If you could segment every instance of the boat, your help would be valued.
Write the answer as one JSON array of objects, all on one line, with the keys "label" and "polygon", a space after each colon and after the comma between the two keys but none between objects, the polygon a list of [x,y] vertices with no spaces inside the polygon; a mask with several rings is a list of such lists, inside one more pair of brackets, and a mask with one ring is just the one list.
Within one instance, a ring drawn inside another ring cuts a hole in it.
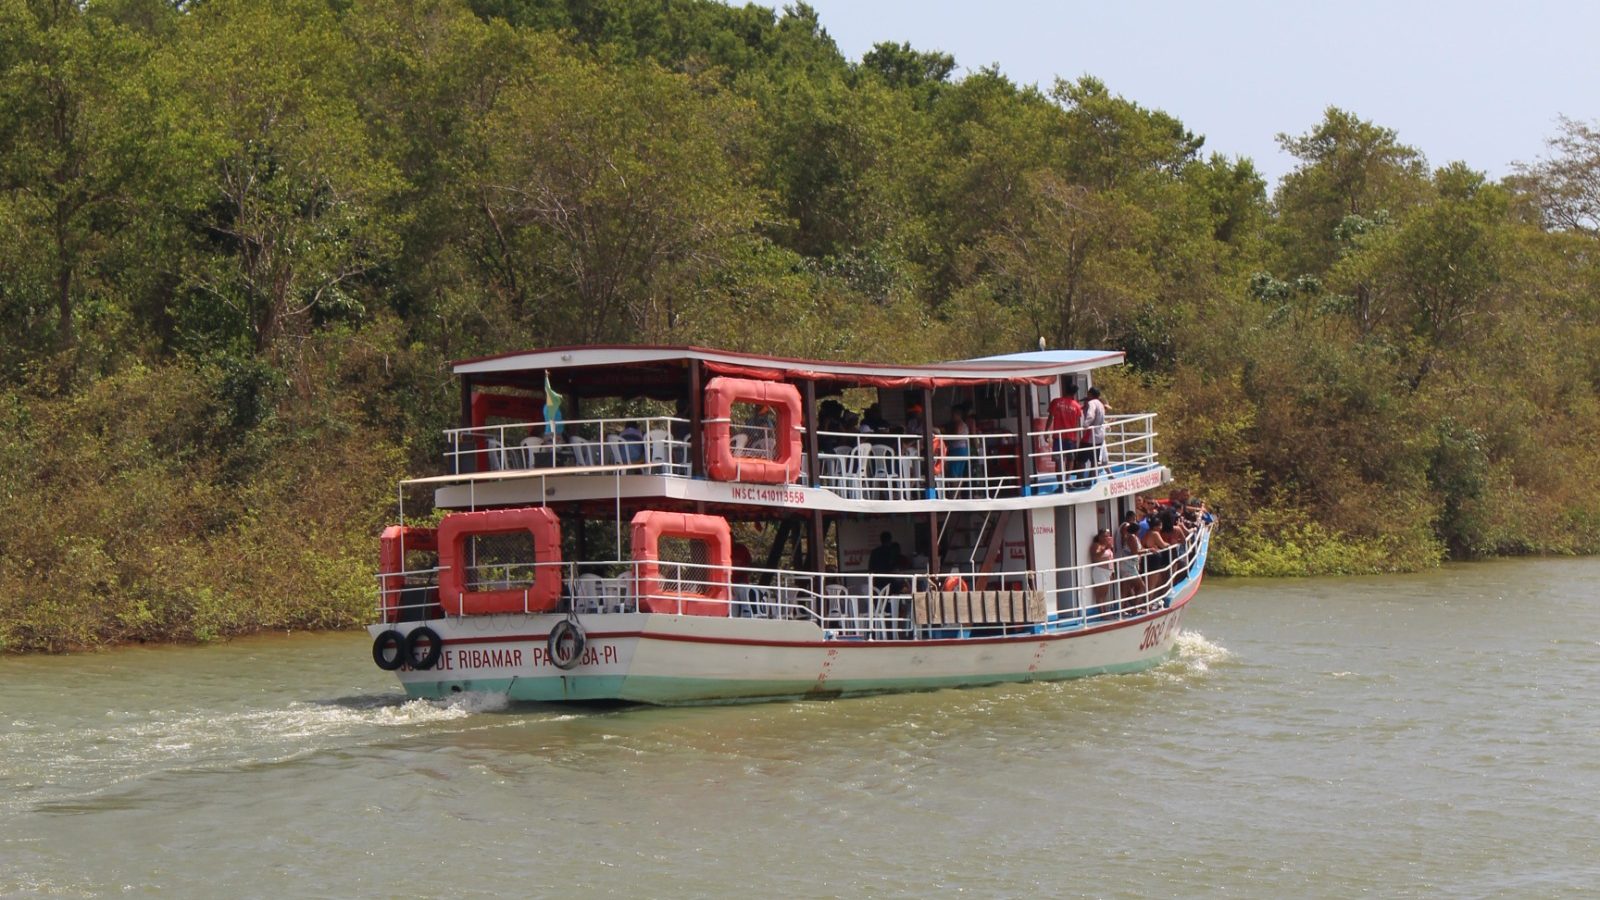
[{"label": "boat", "polygon": [[665,705],[853,695],[1071,678],[1148,669],[1170,655],[1202,578],[1214,519],[1205,513],[1164,551],[1111,562],[1090,557],[1090,542],[1172,479],[1156,452],[1153,413],[1106,414],[1102,429],[1049,429],[1051,403],[1092,389],[1094,371],[1123,361],[1116,351],[1046,350],[920,365],[805,360],[688,346],[567,346],[455,362],[460,392],[459,423],[442,434],[442,473],[401,482],[399,520],[381,533],[377,620],[370,627],[373,657],[414,699],[490,693],[518,701],[617,701]]}]

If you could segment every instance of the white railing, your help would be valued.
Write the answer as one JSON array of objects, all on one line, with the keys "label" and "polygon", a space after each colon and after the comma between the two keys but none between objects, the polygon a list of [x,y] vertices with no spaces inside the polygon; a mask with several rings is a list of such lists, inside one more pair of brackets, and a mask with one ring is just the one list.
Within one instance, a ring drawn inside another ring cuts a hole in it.
[{"label": "white railing", "polygon": [[[531,589],[531,572],[546,565],[560,567],[565,601],[578,614],[638,613],[647,599],[672,604],[684,599],[727,604],[731,617],[812,621],[831,639],[887,641],[914,639],[984,637],[1069,631],[1145,615],[1170,604],[1175,587],[1190,575],[1207,525],[1190,530],[1184,543],[1165,551],[1033,572],[953,572],[931,577],[925,574],[818,573],[748,567],[721,570],[704,564],[659,562],[659,593],[639,597],[639,561],[572,562],[478,566],[467,581],[485,590]],[[913,593],[934,589],[952,576],[982,590],[992,581],[1030,589],[1046,584],[1046,622],[1003,625],[931,625],[914,621]],[[385,621],[406,621],[438,615],[437,568],[379,574],[379,610]],[[699,599],[692,595],[719,594],[727,587],[728,600]]]},{"label": "white railing", "polygon": [[818,487],[830,490],[846,499],[899,500],[921,499],[925,492],[921,436],[897,434],[874,434],[839,432],[818,432]]},{"label": "white railing", "polygon": [[[1156,465],[1154,413],[1107,417],[1103,441],[1095,441],[1089,429],[1033,432],[1030,437],[1033,476],[1032,482],[1036,492],[1087,487],[1101,477],[1145,470]],[[1063,448],[1063,438],[1069,435],[1086,437],[1084,446],[1069,450]]]},{"label": "white railing", "polygon": [[445,430],[448,447],[445,454],[451,473],[584,466],[651,463],[650,472],[689,476],[688,419],[664,417],[620,417],[574,420],[559,422],[557,434],[549,423],[531,422]]},{"label": "white railing", "polygon": [[[752,422],[740,422],[729,419],[704,419],[704,424],[729,423],[730,455],[736,460],[753,460],[774,461],[779,458],[779,432],[776,426]],[[805,457],[803,451],[794,484],[804,484],[806,468]],[[793,431],[803,436],[804,430],[802,426],[796,425]]]},{"label": "white railing", "polygon": [[939,497],[955,499],[989,499],[1016,494],[1019,489],[1017,440],[1014,434],[970,434],[941,436],[946,449],[942,463],[942,471],[937,479]]}]

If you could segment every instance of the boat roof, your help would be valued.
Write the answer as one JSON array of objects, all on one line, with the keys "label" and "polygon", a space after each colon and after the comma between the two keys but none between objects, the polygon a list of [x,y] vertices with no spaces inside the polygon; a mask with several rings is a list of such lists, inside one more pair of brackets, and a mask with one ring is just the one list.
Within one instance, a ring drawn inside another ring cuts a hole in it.
[{"label": "boat roof", "polygon": [[454,373],[494,381],[534,372],[558,372],[564,369],[623,367],[681,370],[687,362],[698,359],[718,374],[849,384],[902,385],[937,385],[999,381],[1044,383],[1062,375],[1078,373],[1123,362],[1122,351],[1096,350],[1044,350],[924,364],[900,364],[815,360],[747,353],[685,345],[588,345],[529,350],[456,361]]}]

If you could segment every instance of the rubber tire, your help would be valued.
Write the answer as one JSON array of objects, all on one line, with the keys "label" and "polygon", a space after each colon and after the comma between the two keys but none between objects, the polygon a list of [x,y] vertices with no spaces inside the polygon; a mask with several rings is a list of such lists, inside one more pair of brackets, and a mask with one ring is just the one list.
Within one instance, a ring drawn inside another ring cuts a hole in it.
[{"label": "rubber tire", "polygon": [[[396,671],[406,663],[406,636],[396,630],[390,629],[382,632],[374,639],[372,651],[374,661],[379,668],[385,671]],[[392,642],[394,654],[392,659],[386,658],[385,651]]]},{"label": "rubber tire", "polygon": [[[573,669],[581,662],[586,646],[586,636],[582,628],[570,620],[564,619],[553,625],[547,638],[547,657],[555,665],[564,671]],[[573,636],[573,655],[564,665],[556,649],[563,636],[570,631]]]},{"label": "rubber tire", "polygon": [[[415,670],[430,670],[440,661],[443,649],[442,640],[438,633],[427,626],[421,626],[411,631],[405,638],[404,658]],[[418,658],[417,651],[419,638],[424,636],[428,637],[428,648],[425,656]]]}]

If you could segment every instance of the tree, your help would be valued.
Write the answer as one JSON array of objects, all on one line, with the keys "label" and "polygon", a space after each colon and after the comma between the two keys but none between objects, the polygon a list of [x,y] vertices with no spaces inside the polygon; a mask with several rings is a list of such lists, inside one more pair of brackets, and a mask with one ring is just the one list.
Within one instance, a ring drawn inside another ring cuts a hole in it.
[{"label": "tree", "polygon": [[1573,231],[1591,236],[1600,236],[1600,121],[1592,125],[1562,116],[1559,120],[1559,133],[1546,142],[1553,155],[1532,164],[1520,163],[1516,167],[1522,183],[1536,199],[1547,226],[1553,229]]},{"label": "tree", "polygon": [[[110,252],[116,232],[127,222],[122,216],[133,175],[143,163],[142,142],[149,136],[149,123],[127,75],[136,71],[151,46],[144,37],[100,12],[66,0],[12,0],[0,8],[0,234],[0,270],[9,284],[0,297],[0,320],[8,320],[12,349],[72,351],[79,343],[78,315],[85,296],[97,289],[92,273]],[[54,309],[53,322],[40,315],[45,308]]]},{"label": "tree", "polygon": [[1097,344],[1108,336],[1108,323],[1154,292],[1156,279],[1148,257],[1143,252],[1150,216],[1118,194],[1067,182],[1057,174],[1042,170],[1028,176],[1028,201],[1020,205],[1004,228],[992,236],[985,245],[994,277],[1024,311],[1037,333],[1059,348]]},{"label": "tree", "polygon": [[1312,131],[1296,137],[1279,133],[1278,142],[1301,163],[1281,181],[1275,199],[1280,219],[1283,270],[1291,274],[1322,274],[1338,256],[1335,228],[1349,216],[1374,217],[1381,211],[1397,216],[1421,200],[1427,183],[1427,165],[1420,151],[1399,142],[1395,131],[1372,124],[1336,107],[1326,109],[1323,121]]},{"label": "tree", "polygon": [[486,265],[490,287],[511,304],[513,320],[540,329],[542,341],[661,340],[675,333],[677,317],[694,304],[702,284],[763,219],[763,198],[748,186],[742,150],[749,107],[722,93],[704,93],[688,78],[667,73],[647,62],[618,72],[550,54],[506,88],[475,128],[473,156],[460,162],[471,174],[463,197],[477,222],[471,248]]},{"label": "tree", "polygon": [[[383,205],[402,186],[394,168],[373,146],[348,88],[355,81],[349,46],[328,6],[315,0],[217,0],[188,15],[183,42],[161,60],[160,77],[167,96],[168,160],[187,174],[178,200],[196,239],[182,271],[185,285],[198,292],[198,307],[190,315],[228,333],[246,335],[256,350],[269,348],[284,332],[307,328],[314,316],[339,316],[361,311],[356,284],[393,256],[396,246],[396,216]],[[226,312],[233,324],[219,326],[209,312]]]}]

